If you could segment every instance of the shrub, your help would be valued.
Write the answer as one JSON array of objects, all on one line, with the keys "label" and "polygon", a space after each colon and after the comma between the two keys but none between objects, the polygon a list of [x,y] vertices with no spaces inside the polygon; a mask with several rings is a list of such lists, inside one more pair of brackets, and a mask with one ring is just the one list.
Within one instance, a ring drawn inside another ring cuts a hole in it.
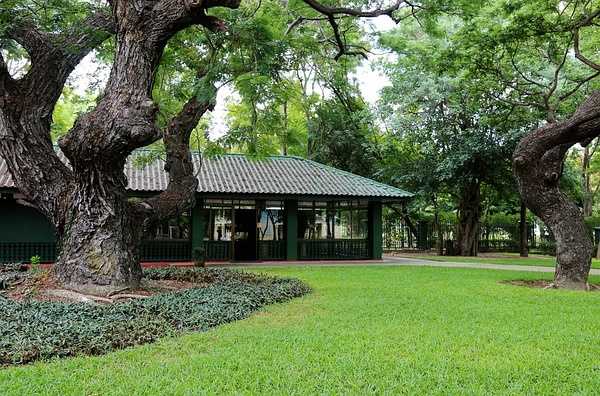
[{"label": "shrub", "polygon": [[57,356],[62,357],[82,354],[95,355],[130,346],[153,342],[159,338],[183,331],[202,331],[218,325],[248,317],[254,311],[268,304],[282,302],[308,293],[310,288],[299,280],[268,277],[224,269],[205,269],[201,268],[177,269],[168,268],[145,271],[145,277],[152,279],[173,279],[204,283],[209,285],[111,305],[99,305],[79,303],[74,304],[32,301],[21,303],[0,297],[0,358],[0,364],[19,364]]}]

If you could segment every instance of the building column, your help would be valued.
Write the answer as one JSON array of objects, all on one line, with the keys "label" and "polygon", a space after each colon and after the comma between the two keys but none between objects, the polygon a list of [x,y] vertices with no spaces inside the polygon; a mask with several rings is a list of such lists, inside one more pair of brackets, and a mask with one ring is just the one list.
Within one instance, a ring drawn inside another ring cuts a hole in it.
[{"label": "building column", "polygon": [[298,221],[297,217],[298,207],[298,202],[294,200],[286,200],[284,210],[285,215],[284,218],[285,230],[284,234],[286,241],[286,260],[297,260],[298,256],[298,247],[297,243],[298,237]]},{"label": "building column", "polygon": [[194,261],[204,261],[205,254],[204,249],[204,242],[206,222],[208,221],[208,210],[204,209],[202,200],[197,200],[196,204],[191,212],[191,256]]},{"label": "building column", "polygon": [[372,259],[381,259],[383,252],[382,229],[382,202],[370,201],[368,208],[368,232],[369,252]]}]

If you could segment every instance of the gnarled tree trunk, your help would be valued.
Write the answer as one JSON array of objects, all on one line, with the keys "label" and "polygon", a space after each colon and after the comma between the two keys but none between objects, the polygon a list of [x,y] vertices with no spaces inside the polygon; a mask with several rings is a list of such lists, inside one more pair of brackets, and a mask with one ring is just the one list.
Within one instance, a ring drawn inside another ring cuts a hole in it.
[{"label": "gnarled tree trunk", "polygon": [[[31,55],[32,65],[25,78],[14,80],[10,75],[0,54],[0,153],[5,160],[17,186],[54,224],[61,247],[61,252],[54,268],[58,279],[66,285],[77,288],[94,287],[137,286],[142,274],[137,251],[144,230],[150,223],[177,216],[194,205],[197,183],[189,149],[189,136],[202,115],[214,106],[214,100],[200,101],[192,97],[162,131],[156,124],[157,107],[151,98],[155,75],[165,44],[172,35],[190,25],[201,24],[212,30],[224,28],[220,21],[205,14],[207,8],[218,6],[237,7],[240,1],[191,2],[186,0],[124,1],[110,1],[112,15],[100,12],[91,16],[80,31],[76,28],[64,36],[42,32],[25,19],[19,20],[7,30],[8,36],[23,45]],[[102,98],[95,109],[79,118],[70,132],[59,141],[60,148],[69,161],[70,168],[62,164],[50,142],[50,123],[52,111],[70,72],[89,51],[108,37],[112,31],[116,32],[116,53],[110,76]],[[169,173],[170,180],[167,190],[157,196],[141,201],[129,201],[126,192],[127,181],[123,172],[127,157],[137,148],[150,144],[163,137],[167,150],[165,170]]]},{"label": "gnarled tree trunk", "polygon": [[481,213],[481,207],[480,184],[478,181],[473,181],[464,186],[461,192],[458,211],[458,234],[457,239],[458,255],[463,256],[477,256],[478,252],[479,236],[479,224]]},{"label": "gnarled tree trunk", "polygon": [[141,279],[142,273],[139,263],[137,251],[142,232],[142,225],[132,213],[125,191],[124,178],[121,164],[115,163],[111,178],[106,170],[94,169],[95,177],[86,173],[78,174],[76,188],[69,197],[71,210],[67,213],[64,230],[60,236],[61,251],[55,266],[55,273],[62,283],[70,285],[137,285]]},{"label": "gnarled tree trunk", "polygon": [[557,249],[557,261],[554,279],[554,286],[563,288],[586,289],[593,250],[592,241],[585,226],[581,211],[558,187],[563,168],[564,157],[569,148],[578,142],[585,146],[600,134],[600,92],[593,92],[572,117],[562,122],[550,123],[530,133],[521,140],[513,154],[513,167],[523,202],[535,214],[551,229],[556,239]]}]

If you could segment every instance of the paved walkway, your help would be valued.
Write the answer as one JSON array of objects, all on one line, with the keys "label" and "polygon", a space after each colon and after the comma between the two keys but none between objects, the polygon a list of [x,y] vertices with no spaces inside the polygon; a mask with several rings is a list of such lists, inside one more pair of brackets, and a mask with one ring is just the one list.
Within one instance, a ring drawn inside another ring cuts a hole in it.
[{"label": "paved walkway", "polygon": [[[481,263],[467,262],[446,262],[422,259],[384,255],[383,260],[360,261],[362,260],[342,261],[295,261],[291,262],[279,261],[247,262],[225,263],[209,263],[209,265],[217,265],[240,267],[252,266],[256,267],[305,265],[316,266],[345,266],[366,265],[397,266],[419,266],[432,267],[455,268],[484,269],[534,272],[541,272],[554,273],[554,267],[518,265],[512,265]],[[600,275],[600,269],[591,269],[590,275]]]}]

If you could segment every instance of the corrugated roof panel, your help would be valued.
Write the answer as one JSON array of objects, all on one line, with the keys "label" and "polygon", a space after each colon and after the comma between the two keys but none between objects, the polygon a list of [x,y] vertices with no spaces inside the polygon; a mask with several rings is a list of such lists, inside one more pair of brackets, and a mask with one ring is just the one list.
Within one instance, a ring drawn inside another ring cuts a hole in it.
[{"label": "corrugated roof panel", "polygon": [[[391,198],[404,198],[411,197],[412,193],[312,161],[292,156],[274,156],[258,160],[235,154],[204,158],[198,153],[194,153],[192,160],[196,169],[201,166],[197,176],[199,183],[198,191],[208,193],[268,194],[273,195],[353,196]],[[133,163],[134,153],[127,162],[125,170],[128,181],[128,188],[132,191],[144,191],[153,192],[165,190],[169,182],[168,175],[164,170],[164,160],[158,159],[141,167]],[[10,188],[14,186],[5,162],[0,157],[0,187]]]}]

